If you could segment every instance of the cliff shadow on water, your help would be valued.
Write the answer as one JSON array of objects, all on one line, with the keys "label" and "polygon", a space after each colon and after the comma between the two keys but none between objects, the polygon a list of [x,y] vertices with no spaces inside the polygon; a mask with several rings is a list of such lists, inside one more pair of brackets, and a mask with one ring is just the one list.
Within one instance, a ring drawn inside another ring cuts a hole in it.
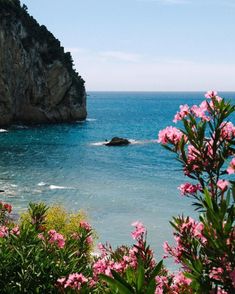
[{"label": "cliff shadow on water", "polygon": [[73,69],[73,61],[70,52],[65,52],[59,41],[47,29],[44,25],[40,26],[36,20],[27,12],[27,7],[21,4],[19,0],[0,0],[0,125],[7,125],[18,122],[25,123],[46,123],[69,122],[85,119],[87,114],[86,109],[86,93],[83,78]]}]

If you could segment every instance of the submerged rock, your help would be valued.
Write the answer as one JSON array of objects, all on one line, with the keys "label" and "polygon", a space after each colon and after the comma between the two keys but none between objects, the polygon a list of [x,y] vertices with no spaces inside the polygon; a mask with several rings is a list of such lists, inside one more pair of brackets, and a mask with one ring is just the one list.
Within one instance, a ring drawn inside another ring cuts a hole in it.
[{"label": "submerged rock", "polygon": [[129,145],[130,143],[130,141],[124,138],[114,137],[107,143],[104,144],[107,146],[122,146]]},{"label": "submerged rock", "polygon": [[46,123],[69,122],[86,119],[86,94],[84,85],[84,81],[73,68],[73,63],[72,58],[69,52],[65,53],[64,48],[60,46],[60,42],[49,32],[45,26],[40,26],[34,18],[28,14],[26,5],[21,6],[20,0],[0,0],[0,125],[8,125],[14,122],[33,123]]}]

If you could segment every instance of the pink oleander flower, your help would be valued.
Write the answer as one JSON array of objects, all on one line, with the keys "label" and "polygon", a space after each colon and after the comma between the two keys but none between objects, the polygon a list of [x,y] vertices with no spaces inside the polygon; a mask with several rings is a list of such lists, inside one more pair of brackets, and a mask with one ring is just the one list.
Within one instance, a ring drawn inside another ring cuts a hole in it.
[{"label": "pink oleander flower", "polygon": [[155,294],[162,294],[164,293],[164,289],[166,288],[170,288],[169,287],[168,283],[169,284],[168,278],[165,276],[157,276],[155,277],[156,285]]},{"label": "pink oleander flower", "polygon": [[203,243],[205,244],[207,241],[207,239],[203,236],[204,224],[200,222],[196,222],[193,227],[192,230],[192,235],[198,239]]},{"label": "pink oleander flower", "polygon": [[55,244],[60,248],[64,248],[65,244],[65,240],[62,234],[57,233],[55,230],[50,230],[49,229],[48,234],[50,237],[48,242],[51,244]]},{"label": "pink oleander flower", "polygon": [[184,135],[183,134],[180,130],[174,127],[170,126],[164,129],[160,131],[159,130],[158,138],[158,142],[164,145],[169,143],[174,144],[174,145],[179,143]]},{"label": "pink oleander flower", "polygon": [[0,226],[0,238],[3,238],[8,236],[9,232],[9,228],[3,225],[4,226]]},{"label": "pink oleander flower", "polygon": [[138,239],[143,237],[143,235],[146,231],[146,229],[142,223],[138,221],[137,221],[133,223],[132,224],[133,227],[134,225],[135,229],[131,234],[131,235],[133,239],[138,240]]},{"label": "pink oleander flower", "polygon": [[183,273],[182,272],[178,272],[174,275],[174,279],[173,279],[175,284],[182,285],[190,285],[192,281],[191,279],[185,277]]},{"label": "pink oleander flower", "polygon": [[101,257],[105,257],[108,253],[106,247],[105,248],[104,244],[100,243],[99,242],[97,246],[98,248],[101,253]]},{"label": "pink oleander flower", "polygon": [[209,276],[210,278],[215,280],[222,281],[222,275],[224,271],[221,267],[217,268],[213,267],[214,268],[210,271]]},{"label": "pink oleander flower", "polygon": [[171,251],[171,248],[168,242],[166,240],[163,244],[163,249],[165,253],[165,255],[163,257],[164,259],[168,257],[168,255]]},{"label": "pink oleander flower", "polygon": [[57,279],[57,283],[60,285],[64,285],[64,284],[66,280],[66,278],[65,277]]},{"label": "pink oleander flower", "polygon": [[208,91],[205,95],[205,97],[209,99],[216,96],[217,94],[217,92],[213,90]]},{"label": "pink oleander flower", "polygon": [[11,213],[12,209],[12,206],[10,204],[6,203],[3,205],[5,210],[9,213]]},{"label": "pink oleander flower", "polygon": [[[188,150],[188,163],[190,164],[194,162],[194,161],[198,161],[198,157],[200,157],[200,153],[199,150],[197,150],[194,146],[190,144],[190,146],[189,144],[187,148]],[[197,167],[196,165],[195,168]]]},{"label": "pink oleander flower", "polygon": [[229,139],[227,140],[232,139],[235,135],[235,126],[230,122],[223,122],[220,127],[221,129],[221,133],[220,135],[221,139]]},{"label": "pink oleander flower", "polygon": [[173,122],[177,123],[176,122],[181,120],[190,113],[190,109],[188,105],[186,103],[185,105],[181,105],[180,107],[180,111],[176,113],[176,114],[173,121]]},{"label": "pink oleander flower", "polygon": [[94,263],[92,267],[95,280],[96,279],[97,279],[99,274],[104,274],[108,276],[112,277],[112,275],[111,270],[115,268],[114,267],[115,262],[112,260],[106,259],[108,258],[102,257],[104,258],[99,259]]},{"label": "pink oleander flower", "polygon": [[93,243],[93,239],[92,236],[88,236],[86,239],[87,244],[90,245]]},{"label": "pink oleander flower", "polygon": [[85,284],[89,281],[88,280],[83,274],[75,273],[72,274],[70,274],[67,279],[65,278],[59,278],[56,282],[64,288],[69,288],[77,290],[80,290],[83,284]]},{"label": "pink oleander flower", "polygon": [[235,173],[235,158],[233,158],[230,163],[228,169],[227,167],[227,172],[228,174],[232,174]]},{"label": "pink oleander flower", "polygon": [[228,292],[224,290],[219,287],[218,286],[217,292],[214,294],[228,294]]},{"label": "pink oleander flower", "polygon": [[210,117],[209,117],[205,114],[207,110],[207,105],[204,104],[206,103],[202,103],[200,106],[194,105],[191,107],[191,111],[196,117],[200,118],[204,121],[209,121],[210,119]]},{"label": "pink oleander flower", "polygon": [[90,279],[88,283],[89,287],[92,288],[98,283],[94,280],[92,279]]},{"label": "pink oleander flower", "polygon": [[222,192],[226,191],[229,185],[229,182],[226,180],[220,179],[219,181],[218,179],[217,186]]},{"label": "pink oleander flower", "polygon": [[231,273],[230,272],[230,277],[232,281],[233,286],[235,289],[235,267]]},{"label": "pink oleander flower", "polygon": [[39,233],[37,236],[39,239],[44,241],[45,239],[44,234],[43,233]]},{"label": "pink oleander flower", "polygon": [[184,183],[186,184],[182,184],[177,188],[180,190],[181,194],[182,195],[195,194],[196,192],[201,190],[202,188],[200,184],[192,185],[194,184],[188,183]]},{"label": "pink oleander flower", "polygon": [[90,231],[91,229],[91,225],[87,222],[86,221],[82,221],[81,223],[80,221],[80,227],[86,229],[84,230]]},{"label": "pink oleander flower", "polygon": [[15,226],[17,227],[12,228],[10,232],[13,236],[14,235],[19,236],[20,234],[20,230],[19,226]]},{"label": "pink oleander flower", "polygon": [[12,206],[10,204],[6,203],[4,203],[0,201],[0,208],[2,211],[6,211],[10,214],[12,210]]}]

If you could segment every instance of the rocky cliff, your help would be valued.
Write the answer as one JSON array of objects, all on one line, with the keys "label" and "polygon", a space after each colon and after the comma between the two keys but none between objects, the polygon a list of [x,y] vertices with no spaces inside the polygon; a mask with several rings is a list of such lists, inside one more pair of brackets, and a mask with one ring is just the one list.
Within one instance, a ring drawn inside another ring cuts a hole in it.
[{"label": "rocky cliff", "polygon": [[58,40],[49,32],[45,26],[40,26],[34,18],[28,14],[26,5],[21,6],[20,0],[0,0],[0,125],[6,125],[17,122],[30,123],[46,123],[69,122],[78,120],[82,120],[86,118],[86,94],[84,85],[84,81],[73,68],[73,62],[69,52],[65,53]]}]

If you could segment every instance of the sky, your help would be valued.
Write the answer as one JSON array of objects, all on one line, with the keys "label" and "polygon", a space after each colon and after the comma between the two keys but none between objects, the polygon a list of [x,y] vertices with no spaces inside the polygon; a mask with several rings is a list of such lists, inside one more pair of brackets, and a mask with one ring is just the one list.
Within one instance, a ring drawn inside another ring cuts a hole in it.
[{"label": "sky", "polygon": [[29,13],[34,16],[40,24],[44,24],[61,42],[62,46],[72,54],[76,69],[86,82],[87,91],[205,91],[211,89],[222,91],[235,91],[235,0],[20,0],[27,5]]}]

